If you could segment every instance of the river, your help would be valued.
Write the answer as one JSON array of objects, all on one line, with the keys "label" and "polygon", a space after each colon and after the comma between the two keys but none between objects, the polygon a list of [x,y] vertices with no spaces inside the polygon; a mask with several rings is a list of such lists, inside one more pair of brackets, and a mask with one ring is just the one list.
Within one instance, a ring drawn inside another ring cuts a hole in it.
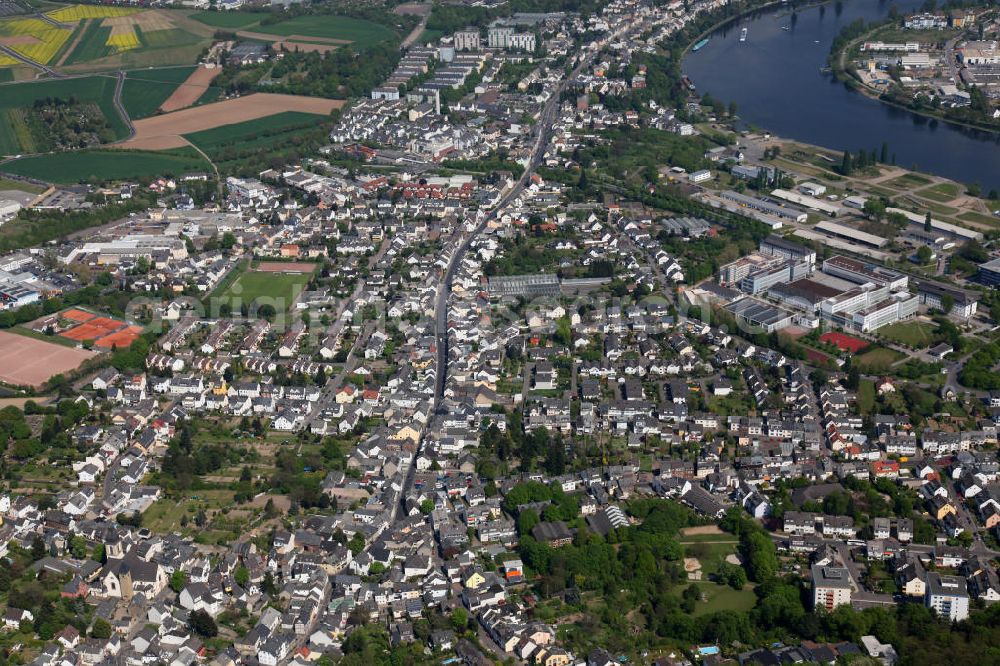
[{"label": "river", "polygon": [[[712,34],[709,44],[685,58],[683,69],[699,90],[727,103],[736,102],[741,120],[782,137],[838,150],[879,149],[886,141],[898,165],[946,177],[964,183],[981,183],[984,194],[993,188],[1000,189],[1000,135],[966,129],[891,107],[853,91],[823,72],[833,39],[844,26],[862,17],[867,23],[884,18],[893,4],[903,13],[916,12],[923,0],[842,0],[799,10],[794,21],[788,8],[776,7],[732,23]],[[739,42],[741,28],[748,28],[747,42]]]}]

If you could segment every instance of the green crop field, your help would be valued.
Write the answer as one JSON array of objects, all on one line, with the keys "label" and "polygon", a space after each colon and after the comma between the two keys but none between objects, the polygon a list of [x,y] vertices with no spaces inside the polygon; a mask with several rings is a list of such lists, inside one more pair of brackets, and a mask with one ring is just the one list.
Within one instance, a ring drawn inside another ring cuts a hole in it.
[{"label": "green crop field", "polygon": [[152,116],[162,104],[189,76],[195,70],[193,66],[139,70],[129,72],[124,84],[122,94],[122,101],[131,118],[136,119]]},{"label": "green crop field", "polygon": [[249,26],[257,24],[267,13],[261,13],[244,12],[234,11],[201,11],[190,15],[190,18],[209,26],[224,29],[244,29]]},{"label": "green crop field", "polygon": [[296,35],[332,39],[348,40],[360,47],[373,45],[394,37],[394,33],[389,28],[369,21],[341,16],[315,16],[307,15],[297,17],[274,24],[257,26],[253,31],[271,35],[286,36]]},{"label": "green crop field", "polygon": [[185,138],[209,154],[237,144],[242,148],[269,143],[277,136],[292,130],[314,126],[326,117],[320,115],[301,112],[283,112],[271,116],[235,124],[221,126],[213,129],[186,135]]},{"label": "green crop field", "polygon": [[113,48],[106,43],[111,33],[111,28],[103,26],[100,20],[81,21],[81,24],[85,24],[82,37],[75,47],[66,59],[65,64],[70,65],[91,61],[107,56],[113,52]]},{"label": "green crop field", "polygon": [[27,157],[3,164],[3,170],[9,173],[30,177],[49,182],[67,184],[90,181],[125,180],[164,175],[177,175],[190,171],[205,171],[209,166],[194,149],[186,148],[167,151],[154,152],[123,150],[102,150],[96,149]]},{"label": "green crop field", "polygon": [[211,298],[211,303],[226,304],[231,306],[234,312],[238,312],[244,304],[273,305],[276,311],[283,312],[290,308],[295,298],[305,287],[311,276],[306,274],[286,274],[267,272],[258,272],[250,270],[239,274],[235,280],[225,282]]},{"label": "green crop field", "polygon": [[169,29],[146,32],[137,26],[136,31],[142,45],[147,48],[154,49],[168,49],[197,44],[204,42],[204,38],[182,29]]},{"label": "green crop field", "polygon": [[33,146],[30,129],[23,116],[39,99],[52,98],[68,99],[75,98],[81,102],[93,102],[99,107],[117,137],[127,136],[127,128],[114,106],[113,98],[116,79],[109,76],[90,76],[86,77],[8,84],[0,88],[0,116],[6,122],[0,122],[0,154],[10,155],[30,152]]}]

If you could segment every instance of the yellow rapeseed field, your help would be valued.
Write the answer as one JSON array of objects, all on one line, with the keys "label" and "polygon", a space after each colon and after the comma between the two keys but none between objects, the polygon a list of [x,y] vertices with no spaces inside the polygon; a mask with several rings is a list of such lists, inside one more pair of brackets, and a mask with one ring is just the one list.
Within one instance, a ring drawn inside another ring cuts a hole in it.
[{"label": "yellow rapeseed field", "polygon": [[84,5],[73,5],[48,12],[46,15],[57,21],[69,23],[77,22],[83,19],[89,19],[110,18],[131,15],[142,10],[135,8],[106,6]]},{"label": "yellow rapeseed field", "polygon": [[125,51],[137,48],[141,45],[137,35],[133,32],[109,35],[106,44],[119,52]]},{"label": "yellow rapeseed field", "polygon": [[24,18],[0,22],[0,35],[9,36],[26,36],[34,38],[34,42],[16,43],[12,42],[8,44],[9,48],[26,57],[44,64],[50,63],[71,35],[72,30],[57,28],[40,19]]}]

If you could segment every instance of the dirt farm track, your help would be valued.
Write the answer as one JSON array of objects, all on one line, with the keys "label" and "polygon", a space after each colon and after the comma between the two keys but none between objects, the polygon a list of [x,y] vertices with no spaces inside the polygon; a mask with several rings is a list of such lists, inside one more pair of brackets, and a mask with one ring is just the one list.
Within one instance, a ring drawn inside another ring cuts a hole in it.
[{"label": "dirt farm track", "polygon": [[221,72],[221,68],[208,68],[200,65],[189,77],[185,82],[181,84],[167,100],[161,105],[160,110],[165,113],[177,111],[191,106],[203,95],[214,78]]},{"label": "dirt farm track", "polygon": [[139,120],[134,123],[136,133],[133,138],[120,144],[119,147],[133,149],[158,150],[183,147],[189,144],[183,135],[211,129],[222,126],[254,120],[287,111],[295,111],[325,115],[344,105],[345,101],[302,96],[265,93],[257,93],[251,95],[168,113]]},{"label": "dirt farm track", "polygon": [[32,338],[8,332],[0,331],[0,381],[13,385],[38,387],[57,374],[67,373],[79,367],[83,362],[96,355],[96,353]]}]

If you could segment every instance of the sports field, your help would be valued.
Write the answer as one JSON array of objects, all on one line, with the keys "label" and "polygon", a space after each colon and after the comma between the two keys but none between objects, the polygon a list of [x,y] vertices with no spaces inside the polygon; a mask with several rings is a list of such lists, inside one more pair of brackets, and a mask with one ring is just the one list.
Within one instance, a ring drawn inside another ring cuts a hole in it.
[{"label": "sports field", "polygon": [[240,311],[244,305],[249,306],[255,302],[257,306],[270,305],[278,312],[286,311],[291,307],[295,299],[309,281],[312,273],[277,273],[269,271],[248,270],[224,287],[221,292],[212,296],[213,304],[228,304],[234,312]]},{"label": "sports field", "polygon": [[889,340],[903,344],[916,349],[920,349],[931,346],[937,341],[935,325],[927,322],[913,321],[906,321],[879,328],[877,334]]},{"label": "sports field", "polygon": [[97,355],[93,352],[64,346],[0,330],[0,381],[11,385],[39,387],[55,375],[68,373],[76,369],[85,361]]},{"label": "sports field", "polygon": [[254,272],[275,273],[308,274],[313,273],[318,267],[317,263],[307,262],[261,262],[254,267]]}]

